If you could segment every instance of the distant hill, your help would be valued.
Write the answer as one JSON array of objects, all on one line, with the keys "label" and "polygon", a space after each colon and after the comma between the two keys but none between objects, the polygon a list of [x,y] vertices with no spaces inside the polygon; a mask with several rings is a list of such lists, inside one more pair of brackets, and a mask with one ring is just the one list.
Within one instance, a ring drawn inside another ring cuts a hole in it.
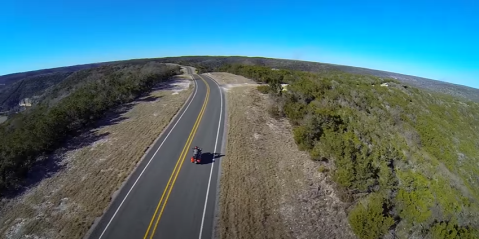
[{"label": "distant hill", "polygon": [[91,64],[79,65],[54,68],[11,74],[0,76],[0,112],[7,111],[13,111],[18,110],[19,105],[18,105],[21,100],[27,98],[37,98],[48,88],[57,84],[65,79],[73,73],[80,70],[93,68],[110,63],[95,63]]},{"label": "distant hill", "polygon": [[192,64],[198,67],[202,66],[206,68],[206,71],[213,70],[223,64],[236,64],[255,65],[271,67],[314,72],[341,71],[351,73],[365,75],[371,75],[384,78],[392,78],[411,86],[459,97],[472,101],[479,102],[479,89],[469,87],[420,77],[371,69],[333,64],[294,60],[257,57],[227,56],[184,56],[180,57],[170,57],[154,59],[161,62],[169,62],[183,64],[187,65]]},{"label": "distant hill", "polygon": [[405,84],[423,89],[446,94],[477,102],[479,102],[479,89],[413,76],[383,71],[364,68],[339,65],[315,62],[259,57],[229,56],[181,56],[175,57],[137,59],[87,64],[32,71],[12,74],[0,76],[0,111],[12,110],[12,108],[16,107],[21,99],[28,98],[37,97],[43,94],[46,89],[62,81],[75,72],[84,69],[90,69],[105,65],[122,63],[135,64],[141,64],[152,61],[163,63],[174,63],[195,66],[202,72],[214,71],[225,64],[238,64],[264,66],[276,68],[314,72],[324,72],[339,71],[364,75],[371,75],[386,78],[393,78]]},{"label": "distant hill", "polygon": [[436,92],[447,94],[457,97],[461,97],[470,100],[474,101],[479,102],[479,89],[474,88],[456,84],[420,77],[396,73],[384,71],[374,70],[363,68],[347,66],[336,66],[341,70],[346,72],[365,75],[372,75],[385,78],[392,78],[397,80],[403,83],[423,89],[430,90]]},{"label": "distant hill", "polygon": [[7,85],[0,89],[0,111],[8,111],[17,108],[19,103],[22,99],[29,98],[35,98],[41,95],[44,90],[48,88],[57,84],[67,78],[73,72],[54,72],[52,73],[47,73],[33,76],[29,76]]},{"label": "distant hill", "polygon": [[20,80],[24,79],[28,77],[34,77],[47,74],[56,73],[54,74],[61,73],[71,73],[79,70],[92,68],[100,66],[105,64],[109,64],[109,62],[105,63],[96,63],[79,65],[62,67],[46,69],[32,71],[17,73],[9,74],[0,76],[0,85],[4,84],[7,86]]},{"label": "distant hill", "polygon": [[9,111],[17,111],[19,107],[19,102],[23,99],[32,97],[33,103],[45,92],[45,90],[61,82],[75,72],[82,70],[90,69],[105,65],[115,64],[117,62],[106,62],[104,63],[96,63],[63,67],[47,69],[11,74],[0,76],[0,112]]}]

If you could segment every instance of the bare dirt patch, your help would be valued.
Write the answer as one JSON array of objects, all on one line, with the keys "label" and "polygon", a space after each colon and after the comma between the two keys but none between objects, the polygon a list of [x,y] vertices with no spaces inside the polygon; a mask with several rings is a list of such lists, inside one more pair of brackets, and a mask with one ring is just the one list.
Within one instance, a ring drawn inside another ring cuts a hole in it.
[{"label": "bare dirt patch", "polygon": [[310,160],[308,154],[298,150],[293,138],[291,125],[285,120],[276,120],[268,116],[267,111],[269,99],[251,87],[235,87],[226,93],[228,105],[228,131],[227,148],[222,163],[222,171],[220,189],[220,202],[219,206],[220,214],[216,234],[222,238],[356,238],[350,229],[344,209],[347,205],[343,204],[336,196],[328,174],[318,172],[320,164]]},{"label": "bare dirt patch", "polygon": [[233,88],[238,87],[256,87],[260,85],[252,80],[244,77],[228,73],[220,72],[215,72],[211,73],[205,73],[205,75],[207,75],[211,77],[217,81],[222,89],[226,92]]},{"label": "bare dirt patch", "polygon": [[[79,238],[83,237],[97,217],[101,216],[111,201],[112,194],[116,191],[135,167],[147,149],[167,125],[189,96],[192,90],[192,86],[187,85],[188,77],[183,76],[176,79],[172,83],[160,85],[153,90],[149,95],[123,107],[120,112],[104,119],[103,125],[85,134],[92,136],[96,140],[74,150],[58,150],[55,156],[64,169],[42,181],[36,186],[14,199],[3,199],[0,205],[0,238]],[[83,139],[85,135],[72,140],[71,144],[77,144]]]},{"label": "bare dirt patch", "polygon": [[172,87],[173,95],[179,94],[181,92],[189,89],[191,82],[193,79],[191,75],[178,75],[180,76],[175,76],[172,81],[167,84],[169,85],[167,86]]},{"label": "bare dirt patch", "polygon": [[227,84],[256,84],[254,81],[245,77],[236,75],[230,73],[222,72],[213,72],[212,73],[208,73],[204,74],[213,77],[220,85]]}]

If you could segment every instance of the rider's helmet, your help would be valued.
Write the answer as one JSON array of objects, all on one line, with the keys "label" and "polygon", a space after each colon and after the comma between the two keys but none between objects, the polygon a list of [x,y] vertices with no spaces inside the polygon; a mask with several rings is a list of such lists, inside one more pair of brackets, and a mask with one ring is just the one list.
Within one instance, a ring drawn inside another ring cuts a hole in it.
[{"label": "rider's helmet", "polygon": [[198,146],[195,146],[195,149],[198,149]]}]

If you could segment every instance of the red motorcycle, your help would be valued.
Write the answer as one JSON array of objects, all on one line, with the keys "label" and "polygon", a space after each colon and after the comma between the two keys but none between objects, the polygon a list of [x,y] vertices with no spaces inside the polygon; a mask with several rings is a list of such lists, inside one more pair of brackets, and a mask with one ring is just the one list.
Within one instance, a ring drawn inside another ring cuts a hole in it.
[{"label": "red motorcycle", "polygon": [[191,158],[191,163],[199,164],[201,161],[201,151],[197,146],[193,149],[196,149],[196,154],[195,152]]}]

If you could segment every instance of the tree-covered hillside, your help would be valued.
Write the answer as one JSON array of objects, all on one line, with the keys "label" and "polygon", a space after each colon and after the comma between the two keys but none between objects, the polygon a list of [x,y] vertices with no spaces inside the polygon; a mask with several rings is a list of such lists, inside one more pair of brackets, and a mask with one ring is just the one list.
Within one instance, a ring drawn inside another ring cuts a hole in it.
[{"label": "tree-covered hillside", "polygon": [[228,56],[183,56],[181,57],[173,57],[142,59],[136,59],[123,61],[107,62],[73,66],[41,70],[0,76],[0,112],[5,111],[15,111],[19,101],[24,98],[34,98],[43,95],[47,87],[62,81],[65,77],[74,72],[83,69],[89,69],[105,65],[118,64],[143,64],[147,62],[172,63],[194,66],[201,72],[212,71],[226,64],[236,64],[261,66],[284,69],[322,73],[329,72],[345,72],[366,75],[372,75],[384,78],[396,79],[403,83],[423,89],[452,95],[479,102],[479,90],[473,88],[412,76],[370,69],[355,67],[304,61],[258,57]]},{"label": "tree-covered hillside", "polygon": [[0,89],[0,112],[7,111],[17,111],[19,106],[19,102],[23,99],[30,98],[34,103],[38,101],[37,98],[43,94],[45,90],[57,84],[67,78],[73,72],[60,72],[56,73],[52,73],[44,74],[36,76],[27,77],[8,85]]},{"label": "tree-covered hillside", "polygon": [[222,56],[184,56],[182,57],[172,57],[153,59],[160,62],[170,62],[194,66],[201,72],[213,71],[226,64],[230,64],[253,65],[284,69],[321,73],[330,72],[343,72],[363,75],[366,76],[370,75],[390,79],[395,79],[402,83],[422,89],[434,92],[443,93],[479,102],[479,89],[476,89],[464,86],[413,76],[389,72],[356,67],[305,61],[267,58],[262,57]]},{"label": "tree-covered hillside", "polygon": [[152,89],[155,84],[167,80],[172,76],[180,73],[180,67],[166,65],[155,62],[146,62],[142,63],[133,63],[113,64],[91,69],[77,71],[55,86],[50,88],[46,94],[42,97],[37,105],[26,111],[15,115],[0,126],[0,176],[0,195],[9,190],[15,190],[22,186],[29,174],[30,169],[36,164],[42,163],[39,156],[45,155],[54,151],[69,137],[78,133],[92,125],[97,120],[103,117],[106,112],[121,104],[127,103],[144,93]]},{"label": "tree-covered hillside", "polygon": [[[471,101],[466,101],[443,94],[426,92],[390,79],[339,72],[317,74],[285,70],[273,70],[269,67],[236,65],[226,65],[217,69],[241,75],[270,85],[257,87],[261,92],[268,93],[273,97],[270,113],[276,117],[287,117],[294,126],[294,138],[299,148],[309,152],[312,159],[322,163],[320,171],[329,172],[337,187],[337,191],[343,201],[351,203],[351,207],[347,209],[351,226],[360,239],[389,238],[479,238],[479,146],[479,104]],[[280,83],[289,83],[286,91],[281,91]]]},{"label": "tree-covered hillside", "polygon": [[0,84],[4,84],[7,85],[12,84],[20,80],[30,77],[34,77],[55,73],[53,74],[64,73],[71,73],[79,70],[93,68],[103,65],[108,64],[115,63],[113,62],[107,62],[105,63],[96,63],[80,65],[62,67],[47,69],[46,69],[24,72],[9,74],[0,76]]}]

